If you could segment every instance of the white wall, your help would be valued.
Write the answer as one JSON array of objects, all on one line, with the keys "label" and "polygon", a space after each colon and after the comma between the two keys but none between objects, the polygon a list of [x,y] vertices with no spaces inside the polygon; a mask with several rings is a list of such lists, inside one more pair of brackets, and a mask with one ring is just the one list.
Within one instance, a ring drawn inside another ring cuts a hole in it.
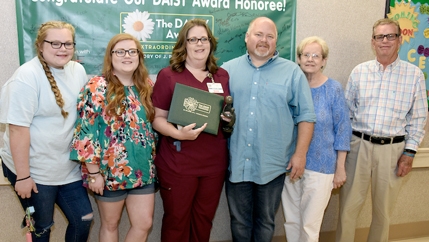
[{"label": "white wall", "polygon": [[[330,47],[330,54],[328,64],[325,73],[345,85],[349,74],[353,67],[359,63],[374,58],[370,46],[371,32],[373,23],[378,19],[384,17],[385,0],[358,1],[312,0],[298,0],[296,32],[298,42],[308,36],[317,35],[325,39]],[[19,65],[18,60],[18,54],[15,12],[15,1],[9,0],[1,0],[0,5],[2,12],[0,19],[0,66],[1,70],[0,81],[0,86],[8,79]],[[429,175],[429,170],[418,170],[411,176],[407,178],[407,187],[406,196],[399,199],[398,204],[404,203],[405,209],[398,205],[393,218],[392,223],[399,223],[429,220],[427,209],[425,204],[429,204],[427,186],[421,185]],[[0,242],[24,241],[23,231],[18,227],[23,214],[12,188],[7,186],[0,186]],[[217,213],[212,231],[211,241],[231,240],[231,235],[229,229],[229,216],[226,201],[223,194]],[[335,230],[338,205],[338,196],[335,192],[327,210],[322,228],[323,231]],[[162,213],[162,204],[158,193],[157,197],[153,230],[148,241],[159,241]],[[57,210],[52,241],[61,241],[65,230],[66,223],[61,213]],[[359,228],[369,226],[370,209],[368,200],[358,224]],[[276,235],[284,235],[282,210],[280,209],[276,218]],[[97,235],[99,224],[98,214],[95,210],[95,222],[91,234],[90,241],[97,241]],[[121,224],[121,238],[124,239],[124,231],[128,230],[129,223],[126,215],[124,215]],[[409,196],[418,197],[417,204],[410,204]],[[411,207],[415,208],[412,217],[410,212],[403,212]],[[94,209],[97,210],[96,205],[91,197]],[[3,131],[0,126],[0,136]]]}]

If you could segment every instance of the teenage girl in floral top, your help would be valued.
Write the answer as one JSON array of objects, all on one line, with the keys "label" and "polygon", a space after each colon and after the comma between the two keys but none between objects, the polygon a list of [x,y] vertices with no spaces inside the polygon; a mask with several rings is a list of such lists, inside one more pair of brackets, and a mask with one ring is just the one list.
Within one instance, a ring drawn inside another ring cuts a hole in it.
[{"label": "teenage girl in floral top", "polygon": [[97,201],[101,219],[101,226],[99,236],[99,241],[118,241],[118,224],[125,204],[132,224],[125,241],[145,241],[152,224],[154,205],[154,186],[155,178],[153,161],[155,150],[155,134],[151,126],[154,116],[154,110],[151,100],[152,84],[148,77],[148,72],[144,65],[143,52],[140,44],[137,39],[128,34],[118,34],[111,39],[106,49],[103,70],[103,76],[97,76],[91,79],[80,93],[78,103],[78,111],[79,117],[76,123],[71,155],[71,159],[83,162],[87,166],[82,168],[84,180],[93,192]]}]

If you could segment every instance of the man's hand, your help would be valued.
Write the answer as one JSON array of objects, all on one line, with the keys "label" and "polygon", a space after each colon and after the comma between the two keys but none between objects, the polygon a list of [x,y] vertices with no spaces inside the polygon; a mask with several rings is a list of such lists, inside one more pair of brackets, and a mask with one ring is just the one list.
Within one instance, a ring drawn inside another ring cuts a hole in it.
[{"label": "man's hand", "polygon": [[298,130],[297,143],[295,151],[290,160],[287,169],[288,170],[292,169],[290,174],[290,178],[292,181],[301,178],[304,172],[306,164],[306,156],[308,149],[310,143],[312,138],[314,127],[314,123],[308,122],[299,122],[298,125]]},{"label": "man's hand", "polygon": [[292,169],[290,173],[290,177],[291,181],[296,180],[301,178],[304,172],[306,163],[306,157],[304,156],[299,155],[295,153],[291,158],[288,167],[285,169],[289,170]]},{"label": "man's hand", "polygon": [[399,177],[403,177],[405,176],[411,171],[412,167],[413,159],[415,158],[402,154],[397,163],[397,174],[395,174]]}]

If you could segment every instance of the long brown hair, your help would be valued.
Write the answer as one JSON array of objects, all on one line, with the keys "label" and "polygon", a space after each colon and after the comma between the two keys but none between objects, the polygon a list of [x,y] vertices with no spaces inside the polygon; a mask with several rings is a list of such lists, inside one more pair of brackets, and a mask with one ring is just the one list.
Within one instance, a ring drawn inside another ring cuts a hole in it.
[{"label": "long brown hair", "polygon": [[210,52],[208,58],[206,62],[206,69],[212,74],[216,73],[219,68],[216,63],[217,59],[214,55],[217,47],[217,40],[210,29],[206,23],[206,20],[200,19],[193,19],[188,21],[182,28],[179,33],[177,40],[172,52],[172,56],[170,59],[170,66],[172,70],[177,72],[181,72],[185,69],[185,65],[187,54],[186,45],[188,36],[187,36],[190,29],[196,26],[201,26],[205,28],[207,32],[210,43]]},{"label": "long brown hair", "polygon": [[108,84],[107,87],[107,93],[106,98],[107,102],[106,111],[110,116],[115,116],[117,117],[123,114],[125,110],[123,103],[125,96],[124,86],[114,74],[112,62],[112,51],[116,44],[121,41],[128,40],[134,41],[138,50],[139,64],[132,77],[134,84],[139,93],[140,101],[146,112],[148,120],[152,123],[155,113],[151,98],[152,91],[152,87],[149,80],[148,72],[144,64],[144,56],[141,44],[136,38],[129,34],[125,33],[121,33],[114,36],[109,42],[106,48],[102,72]]},{"label": "long brown hair", "polygon": [[37,54],[38,59],[41,63],[52,90],[55,96],[56,102],[59,107],[60,107],[62,116],[67,119],[68,113],[64,109],[64,100],[60,91],[46,61],[43,56],[43,53],[41,52],[41,48],[47,35],[47,31],[51,29],[66,29],[70,30],[71,34],[72,34],[73,42],[75,42],[75,31],[74,27],[70,24],[65,22],[59,21],[50,21],[42,24],[39,28],[36,39],[35,43],[35,47]]}]

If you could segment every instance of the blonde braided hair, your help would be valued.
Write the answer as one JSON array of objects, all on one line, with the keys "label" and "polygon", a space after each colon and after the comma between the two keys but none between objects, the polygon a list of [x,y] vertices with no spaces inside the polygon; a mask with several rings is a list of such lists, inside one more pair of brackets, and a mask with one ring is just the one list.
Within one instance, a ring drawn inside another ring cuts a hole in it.
[{"label": "blonde braided hair", "polygon": [[55,80],[52,74],[46,61],[43,56],[43,52],[41,51],[41,47],[43,44],[47,35],[47,31],[51,29],[66,29],[70,30],[74,43],[75,37],[75,31],[74,27],[70,24],[65,22],[59,21],[48,21],[50,22],[43,23],[40,27],[36,38],[35,45],[37,56],[42,65],[43,69],[50,84],[52,90],[55,96],[56,102],[59,107],[60,107],[62,116],[67,119],[68,113],[64,109],[64,100]]}]

